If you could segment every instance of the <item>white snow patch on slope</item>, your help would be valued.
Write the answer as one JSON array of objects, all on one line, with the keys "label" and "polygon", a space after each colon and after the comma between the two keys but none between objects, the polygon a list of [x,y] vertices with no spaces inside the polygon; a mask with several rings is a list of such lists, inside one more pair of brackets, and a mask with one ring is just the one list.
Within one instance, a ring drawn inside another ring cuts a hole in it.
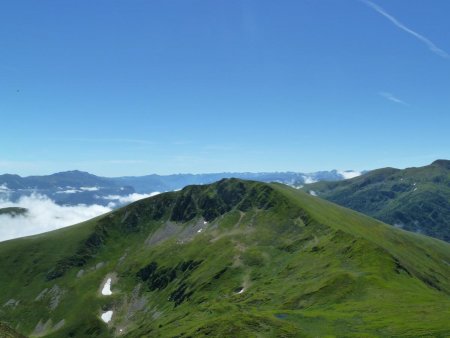
[{"label": "white snow patch on slope", "polygon": [[102,295],[112,295],[111,286],[111,282],[112,282],[111,278],[108,278],[103,287],[102,291]]},{"label": "white snow patch on slope", "polygon": [[313,196],[317,196],[317,193],[315,191],[311,190],[310,189],[309,194]]},{"label": "white snow patch on slope", "polygon": [[110,322],[113,314],[113,312],[114,311],[110,310],[105,312],[101,315],[101,319],[106,323]]}]

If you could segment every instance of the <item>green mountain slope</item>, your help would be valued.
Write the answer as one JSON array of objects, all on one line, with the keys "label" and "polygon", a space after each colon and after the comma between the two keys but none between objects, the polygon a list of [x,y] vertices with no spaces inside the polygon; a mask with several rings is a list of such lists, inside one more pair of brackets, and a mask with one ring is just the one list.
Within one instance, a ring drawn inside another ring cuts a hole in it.
[{"label": "green mountain slope", "polygon": [[28,211],[29,210],[25,208],[15,207],[8,207],[6,208],[0,208],[0,216],[3,215],[14,217],[22,215],[25,215]]},{"label": "green mountain slope", "polygon": [[2,323],[0,323],[0,337],[3,338],[22,338],[26,337],[18,333],[14,330],[12,329],[8,326]]},{"label": "green mountain slope", "polygon": [[306,185],[303,189],[338,204],[363,213],[406,230],[418,232],[450,242],[450,160],[438,160],[427,166],[416,168],[409,168],[402,170],[391,168],[375,170],[356,178],[339,182],[322,182]]},{"label": "green mountain slope", "polygon": [[[112,336],[143,337],[220,337],[411,336],[449,336],[450,330],[450,245],[444,242],[391,227],[368,217],[280,184],[268,184],[231,179],[205,186],[190,186],[178,192],[162,194],[133,204],[88,222],[41,235],[0,243],[0,321],[28,336],[69,337],[107,337]],[[108,324],[101,320],[101,316],[113,315]]]}]

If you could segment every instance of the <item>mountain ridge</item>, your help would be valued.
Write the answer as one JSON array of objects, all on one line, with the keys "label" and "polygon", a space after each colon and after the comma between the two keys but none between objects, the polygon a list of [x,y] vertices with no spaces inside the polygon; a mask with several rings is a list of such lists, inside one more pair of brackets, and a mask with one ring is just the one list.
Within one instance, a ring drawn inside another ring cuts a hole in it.
[{"label": "mountain ridge", "polygon": [[95,204],[107,206],[113,201],[116,205],[120,205],[120,198],[128,196],[135,193],[144,194],[177,190],[189,185],[198,184],[209,184],[224,178],[237,178],[255,180],[265,182],[278,182],[295,186],[299,186],[307,182],[312,182],[325,179],[330,180],[343,180],[347,174],[356,175],[360,173],[352,171],[340,173],[336,170],[311,173],[285,172],[267,172],[253,173],[247,172],[225,173],[160,175],[154,174],[142,176],[104,177],[94,175],[83,171],[73,170],[41,176],[28,176],[24,177],[8,174],[0,175],[0,196],[16,202],[20,197],[35,194],[45,195],[60,205]]},{"label": "mountain ridge", "polygon": [[356,178],[339,182],[321,182],[305,185],[302,190],[310,191],[319,196],[346,207],[356,210],[390,224],[412,231],[420,232],[450,242],[450,160],[437,160],[429,165],[422,167],[413,167],[404,169],[384,168],[374,170]]},{"label": "mountain ridge", "polygon": [[[213,184],[193,186],[138,201],[90,221],[48,233],[0,243],[0,305],[0,320],[22,333],[49,337],[70,336],[176,336],[284,336],[288,337],[333,335],[362,336],[420,335],[424,333],[444,336],[450,329],[446,320],[450,312],[450,244],[441,241],[394,228],[359,213],[338,206],[288,186],[235,179],[227,179]],[[107,312],[112,316],[108,324],[101,319]]]}]

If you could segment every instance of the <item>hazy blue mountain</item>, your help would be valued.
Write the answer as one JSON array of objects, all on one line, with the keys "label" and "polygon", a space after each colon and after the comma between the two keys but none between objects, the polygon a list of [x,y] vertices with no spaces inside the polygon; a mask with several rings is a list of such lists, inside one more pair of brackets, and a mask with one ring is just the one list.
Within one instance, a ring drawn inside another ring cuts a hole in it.
[{"label": "hazy blue mountain", "polygon": [[78,204],[98,204],[107,205],[111,200],[99,198],[112,195],[125,196],[134,192],[134,188],[127,186],[120,186],[112,179],[100,177],[84,172],[75,170],[71,171],[56,173],[51,175],[22,177],[17,175],[9,175],[11,174],[0,175],[0,198],[7,199],[11,201],[17,201],[20,197],[35,194],[45,195],[59,204],[75,205]]},{"label": "hazy blue mountain", "polygon": [[330,171],[322,171],[310,173],[288,172],[261,172],[257,173],[245,172],[217,173],[199,174],[152,175],[132,177],[122,177],[112,179],[120,185],[132,186],[138,193],[147,193],[157,191],[166,191],[177,190],[192,184],[209,184],[225,178],[237,178],[258,181],[267,183],[276,182],[286,184],[295,187],[299,187],[307,183],[311,183],[324,180],[331,181],[337,181],[342,180],[350,176],[354,177],[362,174],[355,171],[342,171],[332,170]]},{"label": "hazy blue mountain", "polygon": [[356,175],[360,173],[351,171],[343,172],[335,170],[310,173],[284,172],[238,173],[181,174],[167,175],[151,175],[131,177],[119,177],[113,178],[101,177],[85,172],[75,170],[57,173],[51,175],[22,177],[18,175],[5,174],[0,176],[0,197],[15,201],[22,197],[35,193],[47,196],[59,204],[69,205],[84,204],[94,204],[107,205],[112,201],[116,201],[121,198],[125,198],[133,193],[146,194],[177,190],[192,184],[209,184],[224,178],[236,178],[267,182],[277,182],[300,188],[304,184],[323,180],[332,181],[342,180],[349,175]]}]

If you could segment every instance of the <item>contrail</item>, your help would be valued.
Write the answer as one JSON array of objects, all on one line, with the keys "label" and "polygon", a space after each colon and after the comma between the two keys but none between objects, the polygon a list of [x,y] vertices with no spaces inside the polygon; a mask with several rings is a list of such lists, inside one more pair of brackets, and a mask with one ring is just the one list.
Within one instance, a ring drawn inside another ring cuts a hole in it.
[{"label": "contrail", "polygon": [[378,94],[385,98],[393,102],[407,106],[408,104],[402,100],[396,97],[392,94],[388,92],[381,92]]},{"label": "contrail", "polygon": [[361,1],[374,10],[386,18],[390,21],[396,26],[402,30],[413,36],[417,39],[422,42],[434,53],[444,58],[449,59],[450,55],[446,52],[438,47],[431,41],[427,38],[420,34],[407,27],[403,24],[394,17],[388,13],[382,8],[376,4],[368,0],[359,0]]}]

